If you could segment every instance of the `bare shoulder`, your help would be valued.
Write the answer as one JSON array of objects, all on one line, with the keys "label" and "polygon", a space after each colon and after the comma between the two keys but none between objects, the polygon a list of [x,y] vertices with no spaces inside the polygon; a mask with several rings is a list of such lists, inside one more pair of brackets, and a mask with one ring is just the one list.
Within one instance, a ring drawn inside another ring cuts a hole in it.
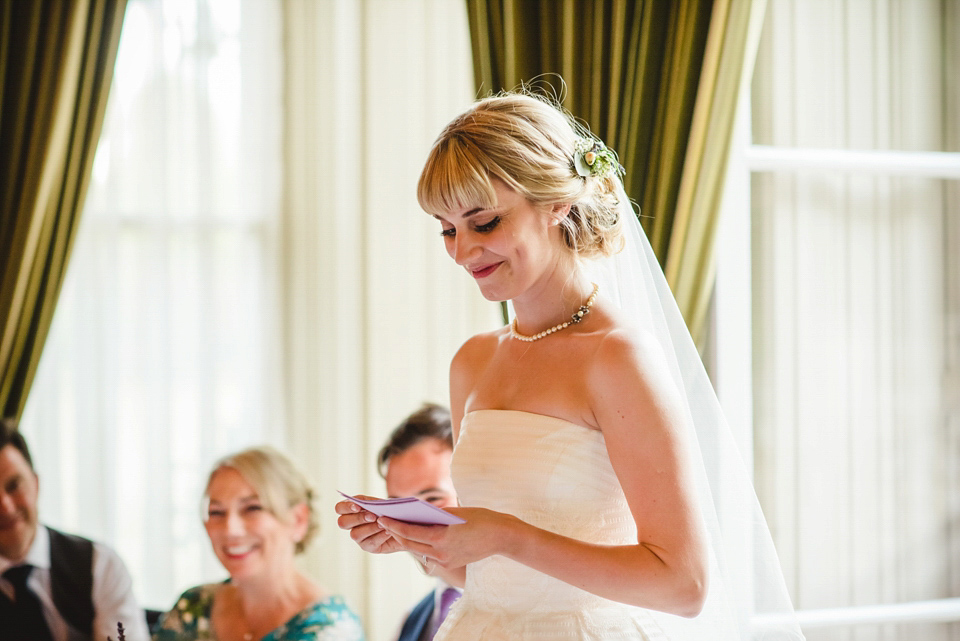
[{"label": "bare shoulder", "polygon": [[449,376],[450,405],[454,439],[455,443],[459,436],[459,424],[464,414],[468,399],[476,384],[477,378],[490,361],[502,339],[504,333],[502,329],[476,335],[467,340],[458,350],[451,362]]},{"label": "bare shoulder", "polygon": [[666,374],[666,360],[661,346],[652,333],[641,328],[620,323],[615,323],[599,337],[590,364],[590,377],[598,376],[602,378],[627,374],[635,374],[645,377]]},{"label": "bare shoulder", "polygon": [[652,425],[648,418],[677,412],[680,395],[662,347],[651,333],[640,328],[619,324],[615,324],[599,338],[586,372],[588,391],[593,412],[602,430],[612,422],[617,423]]},{"label": "bare shoulder", "polygon": [[451,362],[451,376],[461,376],[476,370],[487,362],[493,355],[502,338],[504,330],[500,329],[482,333],[471,337],[460,347]]}]

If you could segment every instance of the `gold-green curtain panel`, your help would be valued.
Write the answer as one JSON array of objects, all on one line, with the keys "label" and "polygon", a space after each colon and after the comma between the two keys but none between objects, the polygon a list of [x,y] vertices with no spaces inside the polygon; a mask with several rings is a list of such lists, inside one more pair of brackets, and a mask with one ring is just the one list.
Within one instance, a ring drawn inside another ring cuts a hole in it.
[{"label": "gold-green curtain panel", "polygon": [[127,0],[0,0],[0,209],[0,390],[0,408],[5,416],[20,418],[52,319],[82,207],[102,124]]},{"label": "gold-green curtain panel", "polygon": [[714,243],[723,197],[723,190],[739,96],[748,93],[767,0],[715,0],[696,102],[676,205],[665,266],[665,274],[689,328],[699,347],[703,345],[708,311],[715,278]]},{"label": "gold-green curtain panel", "polygon": [[[681,252],[711,253],[717,208],[710,209],[704,196],[692,197],[700,180],[713,175],[714,156],[726,158],[733,121],[725,122],[709,116],[719,104],[712,94],[729,87],[717,84],[719,65],[706,63],[729,58],[730,44],[747,36],[730,30],[741,22],[727,18],[733,4],[754,16],[757,3],[752,0],[467,0],[476,84],[480,95],[517,87],[522,83],[559,85],[561,77],[567,88],[562,95],[564,105],[618,152],[627,172],[624,180],[626,192],[641,206],[641,222],[676,294],[678,272],[699,264],[696,260],[680,261]],[[687,301],[709,300],[713,272],[708,271],[684,286],[697,291],[678,302],[695,339],[703,336],[703,313]],[[711,126],[694,130],[695,112]],[[683,243],[671,238],[678,223],[684,231]],[[690,195],[680,203],[681,183],[685,181]],[[717,124],[727,126],[725,131],[710,129]],[[700,160],[709,149],[710,163]],[[712,220],[702,224],[701,215]]]}]

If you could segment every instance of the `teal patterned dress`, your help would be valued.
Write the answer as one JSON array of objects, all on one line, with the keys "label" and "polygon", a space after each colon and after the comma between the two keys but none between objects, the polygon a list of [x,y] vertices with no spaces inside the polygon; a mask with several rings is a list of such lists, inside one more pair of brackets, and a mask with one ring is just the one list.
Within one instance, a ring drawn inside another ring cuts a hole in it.
[{"label": "teal patterned dress", "polygon": [[[358,618],[348,607],[340,596],[331,596],[302,610],[285,623],[264,636],[261,641],[364,641],[364,633]],[[217,641],[210,618],[216,592],[224,583],[202,585],[192,588],[183,593],[173,608],[162,616],[153,632],[152,641]]]}]

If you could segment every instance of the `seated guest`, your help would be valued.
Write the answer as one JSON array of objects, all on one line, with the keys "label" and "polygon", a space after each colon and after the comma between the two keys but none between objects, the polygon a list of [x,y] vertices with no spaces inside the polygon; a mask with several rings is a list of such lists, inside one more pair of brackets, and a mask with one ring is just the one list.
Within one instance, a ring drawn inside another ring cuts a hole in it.
[{"label": "seated guest", "polygon": [[105,640],[108,635],[117,637],[117,624],[122,622],[128,641],[145,641],[148,637],[144,614],[133,596],[131,578],[123,562],[115,552],[107,546],[39,524],[38,511],[39,478],[34,469],[29,449],[14,419],[0,419],[0,637],[5,641],[46,641]]},{"label": "seated guest", "polygon": [[332,595],[301,573],[296,567],[294,557],[305,549],[317,529],[316,515],[312,505],[312,490],[305,479],[288,458],[272,448],[264,446],[248,449],[221,459],[210,474],[204,496],[204,522],[214,553],[231,577],[227,581],[197,586],[184,592],[171,610],[162,616],[153,637],[155,641],[187,641],[199,639],[226,641],[361,641],[365,638],[359,620],[339,596]]},{"label": "seated guest", "polygon": [[[387,492],[391,498],[398,497],[415,496],[442,508],[457,506],[457,496],[452,482],[450,469],[453,450],[450,412],[446,408],[433,404],[425,404],[422,408],[409,416],[393,431],[378,455],[378,469],[385,479]],[[431,641],[453,602],[460,596],[461,591],[438,576],[436,587],[413,608],[403,623],[396,641]]]}]

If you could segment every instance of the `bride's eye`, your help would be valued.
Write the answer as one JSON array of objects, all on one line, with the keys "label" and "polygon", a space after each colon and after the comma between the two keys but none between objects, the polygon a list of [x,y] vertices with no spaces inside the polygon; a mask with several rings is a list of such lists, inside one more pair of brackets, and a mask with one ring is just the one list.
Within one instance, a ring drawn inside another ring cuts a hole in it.
[{"label": "bride's eye", "polygon": [[451,237],[455,236],[455,228],[452,227],[448,229],[442,229],[441,233],[439,234],[443,237]]},{"label": "bride's eye", "polygon": [[488,222],[483,224],[479,224],[475,226],[476,231],[483,233],[487,233],[492,231],[500,224],[501,220],[501,216],[496,216]]}]

